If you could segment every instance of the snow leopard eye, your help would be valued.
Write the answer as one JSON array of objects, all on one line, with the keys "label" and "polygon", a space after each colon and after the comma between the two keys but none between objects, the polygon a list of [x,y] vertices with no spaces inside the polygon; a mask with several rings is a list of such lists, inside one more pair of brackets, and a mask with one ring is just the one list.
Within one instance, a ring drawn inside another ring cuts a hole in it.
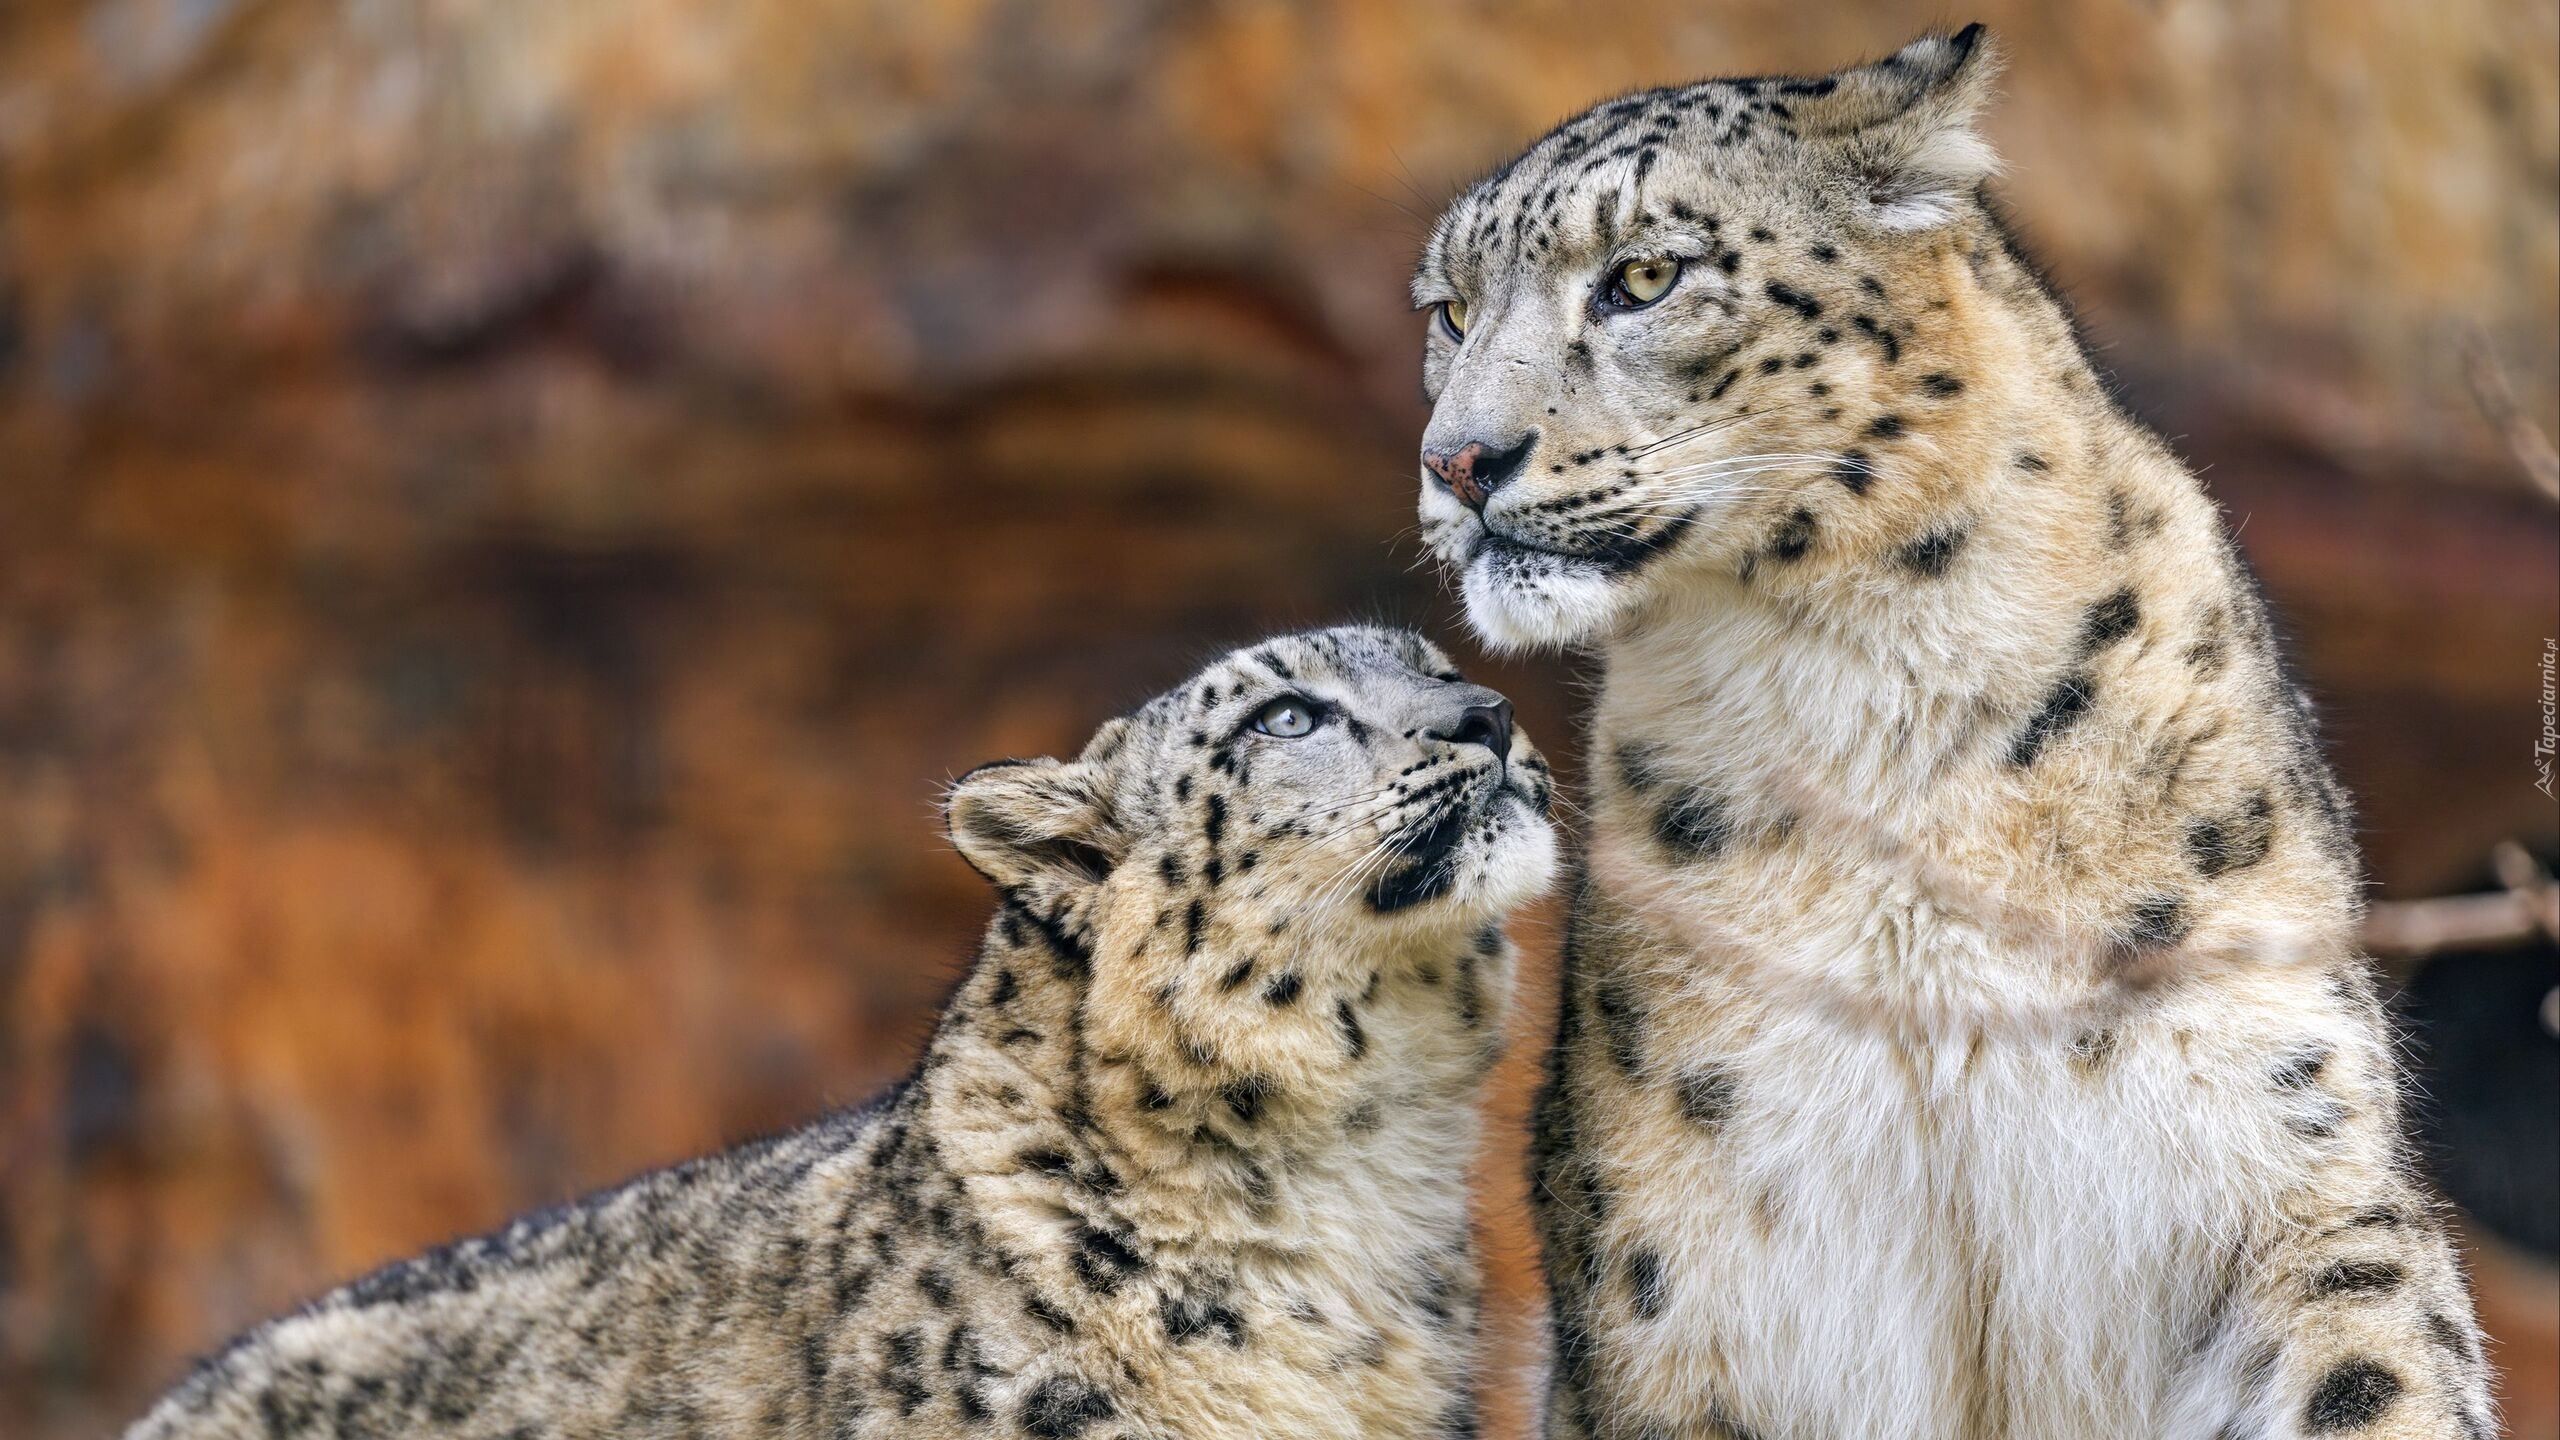
[{"label": "snow leopard eye", "polygon": [[1614,272],[1608,299],[1621,308],[1632,309],[1650,305],[1669,293],[1681,275],[1681,261],[1668,257],[1655,257],[1627,261]]},{"label": "snow leopard eye", "polygon": [[1436,308],[1438,322],[1447,337],[1453,341],[1463,341],[1468,317],[1468,308],[1465,301],[1457,299],[1442,301]]},{"label": "snow leopard eye", "polygon": [[1271,701],[1253,716],[1250,727],[1258,733],[1282,739],[1299,738],[1310,733],[1321,724],[1325,714],[1315,703],[1295,694]]}]

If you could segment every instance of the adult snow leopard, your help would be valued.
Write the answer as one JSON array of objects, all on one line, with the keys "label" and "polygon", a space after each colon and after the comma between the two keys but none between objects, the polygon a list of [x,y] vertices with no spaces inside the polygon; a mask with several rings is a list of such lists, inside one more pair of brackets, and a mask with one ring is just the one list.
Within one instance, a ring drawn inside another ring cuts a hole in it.
[{"label": "adult snow leopard", "polygon": [[1605,666],[1590,747],[1594,830],[1574,905],[1559,1033],[1532,1159],[1555,1307],[1552,1435],[1592,1438],[2488,1436],[2481,1339],[2442,1224],[2405,1163],[2392,1044],[2356,941],[2360,878],[2348,814],[2220,514],[2172,452],[2110,402],[2066,315],[1981,193],[1996,159],[1972,123],[1996,67],[1979,26],[1829,76],[1728,79],[1622,97],[1567,122],[1458,198],[1436,225],[1413,286],[1428,317],[1422,528],[1491,643],[1591,649]]}]

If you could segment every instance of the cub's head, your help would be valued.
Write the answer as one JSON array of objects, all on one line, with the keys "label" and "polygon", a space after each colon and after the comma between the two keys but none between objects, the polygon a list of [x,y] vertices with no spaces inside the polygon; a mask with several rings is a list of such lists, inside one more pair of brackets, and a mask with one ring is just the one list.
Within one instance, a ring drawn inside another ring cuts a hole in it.
[{"label": "cub's head", "polygon": [[1497,692],[1465,682],[1440,651],[1410,632],[1343,627],[1282,637],[1232,652],[1129,716],[1108,722],[1074,760],[1001,761],[963,776],[947,799],[949,834],[964,857],[1067,951],[1090,956],[1101,928],[1182,954],[1229,935],[1311,934],[1341,940],[1464,933],[1499,917],[1547,886],[1555,866],[1548,768]]},{"label": "cub's head", "polygon": [[1670,576],[1704,563],[1747,576],[1850,547],[1930,566],[1925,497],[1895,492],[1901,467],[1978,439],[1963,432],[1958,399],[1991,365],[1975,333],[1967,287],[2010,288],[2018,274],[1976,192],[1996,161],[1970,124],[1996,66],[1979,26],[1918,41],[1884,61],[1824,77],[1720,80],[1615,99],[1569,121],[1459,198],[1438,221],[1413,284],[1428,325],[1424,383],[1435,408],[1421,447],[1424,538],[1461,584],[1472,623],[1495,645],[1569,644],[1603,639]]}]

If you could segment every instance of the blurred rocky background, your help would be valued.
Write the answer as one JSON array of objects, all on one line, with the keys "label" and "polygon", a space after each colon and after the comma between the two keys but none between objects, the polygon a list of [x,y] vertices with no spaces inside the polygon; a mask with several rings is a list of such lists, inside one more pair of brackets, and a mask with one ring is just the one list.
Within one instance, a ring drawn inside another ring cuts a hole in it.
[{"label": "blurred rocky background", "polygon": [[[1400,290],[1426,219],[1454,187],[1595,97],[1710,73],[1829,69],[1949,17],[1938,3],[1268,0],[10,0],[0,7],[0,1434],[39,1440],[107,1433],[199,1349],[329,1281],[508,1214],[859,1096],[901,1070],[986,905],[933,819],[940,782],[984,757],[1062,749],[1221,641],[1351,614],[1458,627],[1410,539],[1419,326]],[[2363,816],[2379,901],[2488,892],[2449,911],[2392,911],[2436,957],[2411,990],[2439,1170],[2468,1209],[2518,1435],[2553,1434],[2553,958],[2512,921],[2554,853],[2554,808],[2534,787],[2560,581],[2560,529],[2532,478],[2560,405],[2560,25],[2548,0],[1981,0],[2014,60],[1991,130],[2013,167],[2001,189],[2085,314],[2134,403],[2202,467],[2288,620]],[[1535,1351],[1533,1253],[1518,1223],[1518,1117],[1547,1015],[1532,1003],[1502,1089],[1484,1179],[1500,1309],[1490,1408],[1505,1435]],[[1552,752],[1572,748],[1565,670],[1488,664]]]}]

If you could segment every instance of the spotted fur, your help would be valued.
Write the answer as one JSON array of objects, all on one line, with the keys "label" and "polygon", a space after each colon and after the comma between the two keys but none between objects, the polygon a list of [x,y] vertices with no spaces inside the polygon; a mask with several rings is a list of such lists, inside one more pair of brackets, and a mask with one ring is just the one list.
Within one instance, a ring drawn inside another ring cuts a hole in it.
[{"label": "spotted fur", "polygon": [[[205,1363],[129,1433],[137,1440],[207,1437],[1025,1437],[1029,1440],[1163,1440],[1217,1436],[1462,1437],[1475,1433],[1469,1376],[1479,1292],[1465,1197],[1476,1128],[1471,1101],[1496,1052],[1515,964],[1498,922],[1553,870],[1546,767],[1490,691],[1464,684],[1437,651],[1406,633],[1351,629],[1290,636],[1236,652],[1097,736],[1075,761],[1010,762],[972,772],[948,800],[953,841],[1004,900],[912,1078],[876,1101],[782,1137],[682,1166],[376,1273],[251,1333]],[[1295,739],[1255,729],[1262,707],[1294,693],[1321,719]]]},{"label": "spotted fur", "polygon": [[[1559,1437],[2172,1437],[2459,1436],[2492,1434],[2477,1328],[2444,1231],[2403,1162],[2396,1066],[2355,942],[2359,876],[2349,820],[2255,592],[2210,500],[2165,445],[2115,408],[2052,295],[1980,191],[1996,160],[1971,125],[1994,66],[1977,27],[1832,76],[1732,79],[1626,96],[1572,119],[1458,199],[1438,223],[1414,286],[1432,319],[1422,524],[1491,643],[1589,647],[1606,665],[1593,733],[1593,835],[1572,915],[1561,1023],[1533,1161],[1555,1306],[1552,1434]],[[1622,264],[1672,259],[1677,282],[1641,304],[1612,283]]]}]

